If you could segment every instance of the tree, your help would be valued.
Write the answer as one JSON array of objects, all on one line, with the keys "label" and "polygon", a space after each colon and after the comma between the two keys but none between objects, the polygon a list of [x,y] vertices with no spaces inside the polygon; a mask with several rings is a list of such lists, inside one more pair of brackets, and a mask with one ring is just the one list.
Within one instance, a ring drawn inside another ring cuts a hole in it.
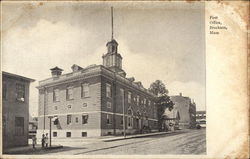
[{"label": "tree", "polygon": [[166,88],[164,83],[160,80],[157,80],[151,84],[149,90],[149,91],[155,95],[156,95],[155,100],[157,108],[158,127],[159,131],[162,131],[162,126],[164,119],[163,120],[163,115],[165,111],[166,107],[167,108],[173,109],[173,105],[174,105],[172,101],[171,101],[169,96],[168,95],[168,90]]},{"label": "tree", "polygon": [[166,88],[164,84],[161,80],[157,80],[151,84],[149,90],[151,92],[157,96],[157,97],[165,94],[168,94],[168,90]]}]

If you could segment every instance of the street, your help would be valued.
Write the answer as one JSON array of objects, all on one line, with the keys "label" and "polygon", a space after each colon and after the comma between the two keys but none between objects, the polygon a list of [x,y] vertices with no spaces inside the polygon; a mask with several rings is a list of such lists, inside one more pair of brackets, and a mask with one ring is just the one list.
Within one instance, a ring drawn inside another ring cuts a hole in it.
[{"label": "street", "polygon": [[65,146],[61,149],[56,150],[35,152],[30,154],[37,154],[60,155],[99,155],[103,154],[108,155],[136,155],[165,154],[206,154],[206,129],[202,129],[198,130],[194,129],[195,130],[189,130],[179,131],[169,134],[152,136],[148,137],[137,138],[107,142],[100,142],[88,144],[80,146]]}]

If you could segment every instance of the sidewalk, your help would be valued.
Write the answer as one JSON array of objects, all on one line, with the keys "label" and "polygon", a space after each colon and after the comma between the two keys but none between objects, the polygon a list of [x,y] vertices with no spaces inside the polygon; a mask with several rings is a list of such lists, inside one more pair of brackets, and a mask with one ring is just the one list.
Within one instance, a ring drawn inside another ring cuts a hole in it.
[{"label": "sidewalk", "polygon": [[4,154],[25,154],[33,152],[50,151],[48,150],[63,148],[63,146],[59,145],[55,145],[51,147],[43,148],[42,149],[41,145],[36,145],[36,147],[37,148],[33,149],[32,145],[28,145],[28,146],[19,147],[9,148],[6,150],[5,150]]}]

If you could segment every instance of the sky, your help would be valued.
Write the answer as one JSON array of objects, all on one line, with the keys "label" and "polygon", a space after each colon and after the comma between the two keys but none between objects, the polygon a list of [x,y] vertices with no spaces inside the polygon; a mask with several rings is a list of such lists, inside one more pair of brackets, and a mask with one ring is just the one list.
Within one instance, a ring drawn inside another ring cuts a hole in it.
[{"label": "sky", "polygon": [[102,55],[107,53],[106,44],[111,38],[111,24],[110,7],[114,6],[114,37],[119,44],[118,51],[123,56],[123,68],[126,72],[128,77],[135,77],[136,81],[141,81],[145,88],[149,88],[150,84],[158,79],[163,81],[169,91],[169,95],[178,95],[181,91],[183,96],[188,96],[196,102],[197,110],[205,110],[205,27],[204,4],[199,2],[100,2],[3,2],[2,5],[2,70],[35,79],[36,81],[31,84],[30,89],[30,114],[37,117],[38,111],[38,81],[51,77],[50,69],[57,66],[63,69],[65,74],[71,72],[71,66],[75,64],[85,67],[92,64],[102,64]]}]

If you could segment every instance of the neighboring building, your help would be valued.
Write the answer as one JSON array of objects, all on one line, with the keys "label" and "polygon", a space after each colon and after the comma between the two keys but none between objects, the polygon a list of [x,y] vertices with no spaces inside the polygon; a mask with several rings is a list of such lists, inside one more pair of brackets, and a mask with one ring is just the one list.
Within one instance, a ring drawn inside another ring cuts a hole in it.
[{"label": "neighboring building", "polygon": [[178,110],[180,118],[179,123],[179,127],[182,128],[195,128],[196,124],[196,104],[194,102],[193,103],[189,97],[183,97],[181,92],[179,96],[171,96],[170,98],[172,102],[173,100],[174,105],[174,109]]},{"label": "neighboring building", "polygon": [[157,114],[154,99],[154,95],[144,88],[141,82],[135,82],[134,78],[127,78],[125,72],[122,68],[122,56],[118,52],[118,42],[112,37],[110,41],[106,44],[107,48],[107,53],[102,56],[103,61],[103,65],[93,65],[83,68],[74,64],[72,67],[72,72],[66,74],[62,74],[63,70],[57,67],[51,69],[52,77],[39,82],[39,108],[38,125],[37,138],[41,138],[42,134],[49,132],[49,117],[53,117],[52,132],[53,140],[69,138],[79,138],[93,136],[114,135],[121,134],[125,131],[127,134],[140,133],[144,127],[153,131],[157,131]]},{"label": "neighboring building", "polygon": [[23,146],[28,144],[28,135],[29,113],[29,90],[30,82],[34,82],[34,80],[29,78],[5,72],[2,72],[2,107],[3,131],[2,135],[3,143],[3,151],[10,147]]},{"label": "neighboring building", "polygon": [[206,111],[196,111],[196,123],[200,125],[202,127],[206,127]]}]

